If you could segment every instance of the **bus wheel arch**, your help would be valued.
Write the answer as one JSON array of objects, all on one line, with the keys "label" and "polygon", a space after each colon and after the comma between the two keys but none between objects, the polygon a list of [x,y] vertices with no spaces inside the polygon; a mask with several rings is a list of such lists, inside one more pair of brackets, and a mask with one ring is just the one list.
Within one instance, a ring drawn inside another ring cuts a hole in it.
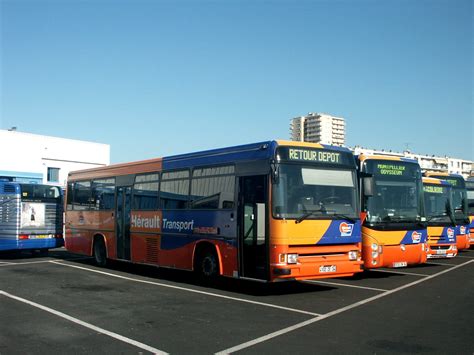
[{"label": "bus wheel arch", "polygon": [[96,234],[93,239],[93,246],[92,255],[94,258],[95,262],[98,266],[102,267],[106,266],[107,262],[107,249],[104,235]]},{"label": "bus wheel arch", "polygon": [[218,250],[214,244],[207,242],[199,242],[195,247],[193,261],[193,268],[200,278],[204,280],[214,280],[221,274],[222,270],[220,254]]}]

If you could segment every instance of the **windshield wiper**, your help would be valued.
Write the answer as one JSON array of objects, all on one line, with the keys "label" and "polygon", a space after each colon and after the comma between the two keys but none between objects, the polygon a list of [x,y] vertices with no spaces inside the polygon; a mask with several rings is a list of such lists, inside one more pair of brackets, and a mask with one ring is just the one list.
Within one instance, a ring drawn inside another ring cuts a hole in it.
[{"label": "windshield wiper", "polygon": [[297,219],[295,221],[296,224],[301,223],[302,221],[306,219],[310,216],[319,212],[324,213],[328,212],[327,211],[326,209],[322,208],[321,209],[315,210],[311,210],[307,212],[301,216]]},{"label": "windshield wiper", "polygon": [[352,217],[348,216],[344,214],[339,213],[335,213],[330,215],[338,218],[345,219],[352,223],[356,223],[356,219]]},{"label": "windshield wiper", "polygon": [[439,215],[434,215],[430,216],[427,218],[427,222],[431,221],[436,218],[449,217],[451,217],[447,215],[449,214],[437,214]]},{"label": "windshield wiper", "polygon": [[346,216],[347,215],[337,213],[335,210],[328,210],[324,208],[320,208],[322,209],[308,211],[308,212],[303,215],[296,220],[295,223],[299,223],[306,219],[310,216],[317,213],[318,212],[320,212],[325,215],[340,218],[345,219],[351,222],[352,223],[356,223],[356,219],[352,217]]},{"label": "windshield wiper", "polygon": [[392,216],[388,216],[387,214],[382,220],[382,221],[391,222],[410,222],[404,218],[405,217],[397,216],[398,217]]}]

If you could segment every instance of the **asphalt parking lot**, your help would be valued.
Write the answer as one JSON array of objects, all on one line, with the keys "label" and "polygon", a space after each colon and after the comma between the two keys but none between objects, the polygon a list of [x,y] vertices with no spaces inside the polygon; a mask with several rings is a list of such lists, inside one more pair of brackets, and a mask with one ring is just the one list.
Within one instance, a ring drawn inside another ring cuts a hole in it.
[{"label": "asphalt parking lot", "polygon": [[457,258],[431,261],[425,265],[401,269],[385,269],[365,272],[352,278],[271,284],[264,284],[225,279],[210,288],[196,283],[191,273],[115,262],[107,268],[97,268],[90,259],[67,253],[64,249],[55,249],[46,257],[32,256],[26,252],[15,256],[0,253],[0,354],[86,353],[143,354],[149,353],[194,354],[236,353],[260,354],[321,353],[398,354],[402,353],[459,354],[474,354],[474,250],[463,251]]}]

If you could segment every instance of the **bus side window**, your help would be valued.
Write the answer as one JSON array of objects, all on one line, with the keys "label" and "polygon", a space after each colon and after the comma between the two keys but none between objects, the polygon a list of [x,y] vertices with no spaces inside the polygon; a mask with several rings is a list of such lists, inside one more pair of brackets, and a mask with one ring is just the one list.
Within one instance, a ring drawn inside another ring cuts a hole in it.
[{"label": "bus side window", "polygon": [[70,182],[68,182],[67,185],[67,196],[66,207],[68,211],[71,211],[73,208],[73,195],[74,183]]},{"label": "bus side window", "polygon": [[91,196],[91,181],[79,181],[74,183],[73,207],[74,210],[87,210],[90,208]]},{"label": "bus side window", "polygon": [[99,210],[110,210],[114,208],[115,190],[115,181],[114,177],[109,179],[105,179],[95,180],[92,183],[92,209]]},{"label": "bus side window", "polygon": [[189,170],[180,170],[182,171],[164,172],[162,175],[162,180],[160,186],[160,204],[161,208],[166,209],[186,209],[188,201],[189,195]]},{"label": "bus side window", "polygon": [[234,166],[224,166],[222,167],[218,167],[194,169],[191,187],[190,203],[190,207],[194,209],[234,209],[235,183]]},{"label": "bus side window", "polygon": [[159,186],[159,173],[151,173],[153,174],[136,175],[135,180],[133,191],[133,199],[132,208],[136,210],[155,210],[159,208],[158,198]]}]

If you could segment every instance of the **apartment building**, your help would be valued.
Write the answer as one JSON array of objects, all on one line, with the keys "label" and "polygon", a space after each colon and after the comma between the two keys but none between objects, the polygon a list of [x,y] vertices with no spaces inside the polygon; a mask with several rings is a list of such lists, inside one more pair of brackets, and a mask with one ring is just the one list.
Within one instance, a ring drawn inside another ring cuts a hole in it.
[{"label": "apartment building", "polygon": [[314,113],[310,112],[305,116],[301,116],[291,119],[290,126],[290,139],[294,141],[301,141],[334,145],[343,146],[345,145],[345,122],[344,118],[334,116],[322,113]]},{"label": "apartment building", "polygon": [[462,175],[466,180],[474,170],[474,161],[455,158],[435,156],[436,155],[422,155],[413,153],[409,151],[397,152],[390,150],[378,150],[365,148],[358,146],[353,148],[350,148],[356,155],[360,154],[375,155],[384,155],[404,157],[417,160],[422,170],[428,171],[449,172],[447,173]]}]

